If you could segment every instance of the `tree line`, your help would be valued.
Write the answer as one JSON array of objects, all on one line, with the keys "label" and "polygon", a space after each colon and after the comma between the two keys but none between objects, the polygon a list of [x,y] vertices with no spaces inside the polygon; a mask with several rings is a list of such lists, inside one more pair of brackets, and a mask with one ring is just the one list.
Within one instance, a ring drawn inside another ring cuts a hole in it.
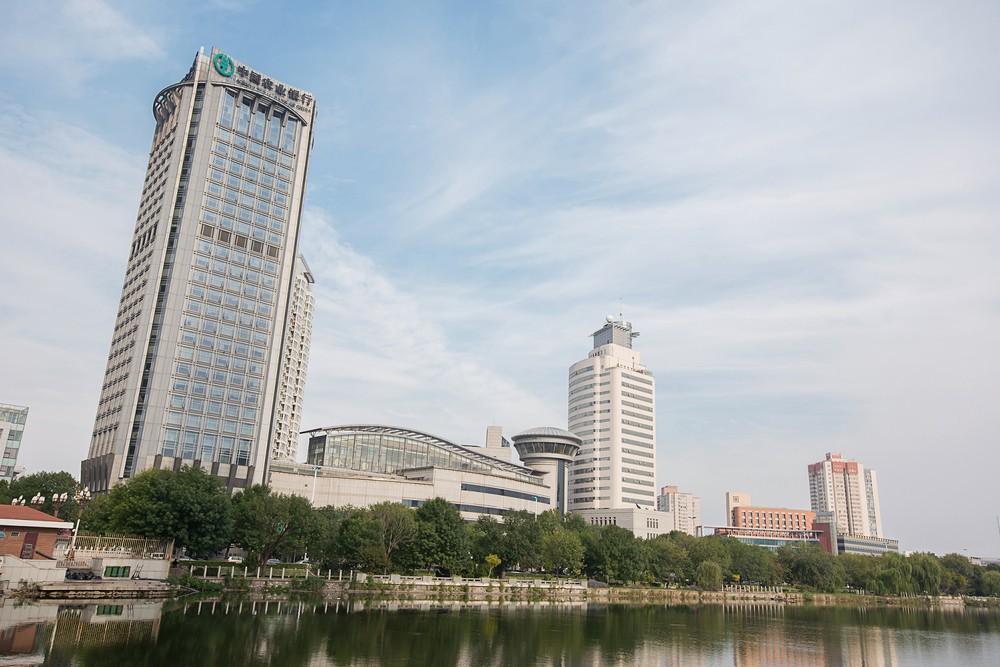
[{"label": "tree line", "polygon": [[[313,508],[305,498],[274,493],[266,486],[256,485],[230,496],[221,481],[199,469],[184,468],[179,471],[148,469],[91,502],[83,512],[81,531],[99,534],[120,533],[174,540],[175,547],[195,557],[213,557],[232,545],[247,551],[247,564],[263,565],[268,559],[297,560],[305,556],[324,568],[389,573],[435,572],[443,575],[502,576],[510,572],[542,572],[558,576],[585,576],[612,584],[695,586],[714,591],[727,584],[788,585],[823,592],[858,590],[880,595],[929,594],[1000,596],[1000,566],[978,567],[958,553],[939,557],[931,553],[833,556],[814,545],[787,545],[774,552],[724,536],[695,537],[677,531],[648,540],[635,537],[632,532],[615,525],[593,525],[574,514],[510,512],[499,518],[484,516],[471,524],[464,521],[455,507],[440,497],[413,508],[386,501],[366,508],[334,507]],[[52,512],[50,496],[64,492],[71,498],[77,482],[67,473],[41,473],[0,484],[0,503],[40,493],[48,498],[41,510]],[[62,519],[75,520],[79,508],[69,501],[58,509]]]}]

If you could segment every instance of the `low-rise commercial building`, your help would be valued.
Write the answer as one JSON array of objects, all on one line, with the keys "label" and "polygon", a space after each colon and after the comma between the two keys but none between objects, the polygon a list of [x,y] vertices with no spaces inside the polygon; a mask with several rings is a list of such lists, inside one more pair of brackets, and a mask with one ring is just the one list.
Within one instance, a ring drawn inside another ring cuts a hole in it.
[{"label": "low-rise commercial building", "polygon": [[820,542],[822,546],[828,553],[837,554],[845,554],[843,553],[877,556],[888,552],[899,553],[899,547],[898,540],[881,537],[875,537],[842,533],[837,530],[837,524],[829,516],[829,515],[819,517],[824,520],[814,522],[813,527],[820,535]]},{"label": "low-rise commercial building", "polygon": [[710,534],[731,537],[741,542],[775,551],[780,547],[791,544],[814,544],[821,547],[819,531],[758,528],[741,528],[730,526],[700,526],[698,531],[699,536]]},{"label": "low-rise commercial building", "polygon": [[508,511],[525,510],[536,514],[557,507],[555,494],[545,470],[536,470],[487,455],[484,448],[463,446],[420,431],[384,425],[345,425],[309,430],[307,464],[274,462],[270,466],[269,483],[273,491],[307,497],[314,506],[346,506],[364,507],[388,501],[416,508],[434,497],[442,497],[456,506],[466,520],[473,521],[484,515],[499,517]]}]

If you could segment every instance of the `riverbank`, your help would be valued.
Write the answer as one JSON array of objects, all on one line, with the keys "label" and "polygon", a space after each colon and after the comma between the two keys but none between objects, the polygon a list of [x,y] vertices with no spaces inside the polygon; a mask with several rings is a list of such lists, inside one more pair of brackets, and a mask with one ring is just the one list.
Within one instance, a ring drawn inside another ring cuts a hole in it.
[{"label": "riverbank", "polygon": [[180,583],[148,580],[102,580],[48,583],[19,591],[17,597],[32,599],[89,599],[174,597],[199,592],[235,594],[258,600],[276,599],[291,595],[306,594],[328,599],[370,599],[408,601],[499,603],[543,602],[552,603],[588,602],[610,604],[705,605],[749,604],[963,609],[967,606],[1000,608],[1000,600],[988,598],[966,600],[960,597],[936,596],[881,596],[857,594],[828,594],[791,591],[776,587],[739,586],[717,591],[689,589],[634,587],[611,587],[582,579],[444,578],[427,576],[371,575],[360,573],[329,574],[325,577],[276,577],[272,572],[266,577],[220,576],[201,578],[186,573]]}]

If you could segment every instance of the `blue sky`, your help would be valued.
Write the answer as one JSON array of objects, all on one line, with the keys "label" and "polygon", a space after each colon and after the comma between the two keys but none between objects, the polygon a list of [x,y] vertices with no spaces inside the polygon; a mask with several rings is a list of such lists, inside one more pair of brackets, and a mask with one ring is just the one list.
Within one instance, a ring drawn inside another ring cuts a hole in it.
[{"label": "blue sky", "polygon": [[906,549],[1000,555],[997,488],[1000,378],[1000,167],[999,6],[987,1],[870,3],[852,2],[482,2],[282,3],[241,1],[152,3],[69,0],[14,3],[0,29],[0,347],[3,351],[0,401],[31,406],[21,461],[29,470],[78,468],[86,453],[152,131],[151,103],[157,91],[184,76],[199,46],[217,46],[261,71],[315,93],[319,109],[301,245],[316,275],[317,310],[303,427],[369,422],[415,427],[459,442],[483,443],[487,424],[501,424],[508,435],[539,425],[566,426],[566,369],[590,350],[589,334],[620,309],[641,333],[636,345],[658,382],[659,481],[701,495],[705,523],[723,523],[723,492],[745,490],[760,504],[808,508],[807,465],[836,450],[879,470],[885,530]]}]

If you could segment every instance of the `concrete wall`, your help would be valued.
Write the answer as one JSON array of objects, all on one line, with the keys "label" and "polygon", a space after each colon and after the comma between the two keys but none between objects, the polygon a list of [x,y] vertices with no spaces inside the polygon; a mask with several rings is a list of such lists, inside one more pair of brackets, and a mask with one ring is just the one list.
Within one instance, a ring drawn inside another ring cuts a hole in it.
[{"label": "concrete wall", "polygon": [[3,554],[0,558],[0,589],[7,590],[20,588],[23,583],[60,582],[65,579],[66,570],[57,566],[57,562],[53,560],[23,560],[17,557]]}]

